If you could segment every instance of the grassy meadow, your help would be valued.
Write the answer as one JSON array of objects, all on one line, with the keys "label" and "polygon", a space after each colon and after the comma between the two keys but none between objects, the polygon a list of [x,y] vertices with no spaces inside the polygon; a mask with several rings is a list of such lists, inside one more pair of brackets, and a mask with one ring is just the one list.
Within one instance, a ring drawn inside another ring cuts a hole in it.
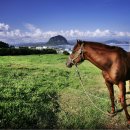
[{"label": "grassy meadow", "polygon": [[[1,56],[0,59],[0,128],[67,128],[73,128],[77,129],[86,128],[126,128],[126,121],[125,117],[124,112],[120,112],[113,118],[103,114],[94,107],[89,100],[82,89],[80,85],[79,79],[75,71],[75,66],[70,69],[65,66],[67,56],[61,55],[49,54],[51,55],[40,55],[18,56]],[[86,61],[79,66],[80,71],[85,87],[86,92],[99,96],[106,99],[101,99],[91,96],[91,98],[95,104],[105,112],[110,109],[110,104],[108,92],[101,74],[101,71],[94,66],[90,62]]]}]

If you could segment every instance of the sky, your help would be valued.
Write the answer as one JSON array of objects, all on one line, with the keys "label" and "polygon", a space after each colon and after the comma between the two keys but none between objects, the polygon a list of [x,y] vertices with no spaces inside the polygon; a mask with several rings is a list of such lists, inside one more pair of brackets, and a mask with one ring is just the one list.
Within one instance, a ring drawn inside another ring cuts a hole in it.
[{"label": "sky", "polygon": [[130,40],[130,0],[0,0],[1,9],[0,14],[0,41],[11,43],[36,42],[44,42],[48,41],[50,37],[58,35],[62,35],[69,40],[76,39],[96,40],[119,39],[126,40]]}]

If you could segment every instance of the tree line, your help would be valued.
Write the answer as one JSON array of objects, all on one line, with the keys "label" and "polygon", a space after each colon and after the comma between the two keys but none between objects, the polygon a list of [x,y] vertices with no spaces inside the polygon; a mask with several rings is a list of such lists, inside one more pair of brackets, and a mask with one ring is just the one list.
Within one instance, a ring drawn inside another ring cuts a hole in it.
[{"label": "tree line", "polygon": [[26,47],[15,48],[12,46],[8,46],[10,45],[4,42],[0,41],[0,56],[15,55],[25,55],[40,54],[57,54],[57,51],[53,49],[41,49],[43,50],[30,49]]}]

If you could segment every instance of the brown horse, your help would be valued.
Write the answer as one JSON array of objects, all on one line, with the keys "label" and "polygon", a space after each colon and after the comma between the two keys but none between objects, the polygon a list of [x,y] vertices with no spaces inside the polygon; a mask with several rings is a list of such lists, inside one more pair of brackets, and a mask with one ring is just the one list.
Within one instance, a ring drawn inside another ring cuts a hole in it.
[{"label": "brown horse", "polygon": [[[130,60],[130,52],[127,52],[129,60]],[[130,79],[129,81],[129,92],[130,90]]]},{"label": "brown horse", "polygon": [[77,43],[74,47],[72,53],[69,57],[66,64],[69,68],[82,62],[85,60],[89,60],[89,61],[103,71],[102,72],[106,85],[109,91],[111,102],[111,114],[115,114],[114,94],[113,84],[118,85],[120,91],[119,96],[121,104],[125,112],[126,117],[128,122],[128,127],[130,127],[130,116],[127,109],[127,106],[125,98],[126,94],[126,87],[125,82],[128,80],[130,80],[130,60],[128,60],[130,57],[126,51],[119,47],[106,45],[101,43],[93,42],[81,41],[77,41]]}]

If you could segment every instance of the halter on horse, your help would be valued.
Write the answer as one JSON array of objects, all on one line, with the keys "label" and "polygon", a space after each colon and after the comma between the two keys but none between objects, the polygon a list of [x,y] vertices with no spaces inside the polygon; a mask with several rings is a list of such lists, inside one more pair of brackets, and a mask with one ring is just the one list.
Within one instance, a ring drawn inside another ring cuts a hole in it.
[{"label": "halter on horse", "polygon": [[73,58],[72,59],[70,55],[69,57],[70,63],[68,67],[72,67],[72,65],[76,65],[78,64],[74,61],[79,58],[80,55],[80,62],[83,62],[84,61],[83,50],[83,43],[80,48],[76,53],[75,51],[75,54]]},{"label": "halter on horse", "polygon": [[85,60],[89,60],[89,61],[103,71],[102,72],[106,85],[109,91],[111,102],[111,113],[114,114],[115,114],[114,92],[113,86],[114,84],[118,85],[120,92],[120,101],[123,108],[125,112],[126,118],[128,122],[128,127],[130,127],[130,116],[128,113],[127,106],[125,98],[126,94],[126,90],[125,81],[130,80],[130,62],[129,58],[128,53],[121,48],[120,47],[110,46],[100,43],[95,42],[77,41],[77,43],[74,47],[71,55],[70,55],[66,64],[69,68],[82,62]]}]

